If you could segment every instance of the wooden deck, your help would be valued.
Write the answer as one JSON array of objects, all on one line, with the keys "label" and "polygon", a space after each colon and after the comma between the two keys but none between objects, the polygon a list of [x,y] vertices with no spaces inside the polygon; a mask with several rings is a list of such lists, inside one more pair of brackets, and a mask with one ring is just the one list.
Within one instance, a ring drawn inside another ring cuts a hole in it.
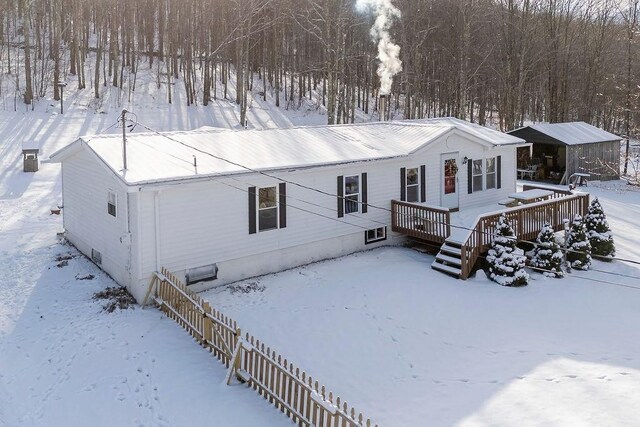
[{"label": "wooden deck", "polygon": [[406,235],[412,237],[431,242],[442,244],[451,233],[451,227],[450,212],[448,208],[428,206],[421,204],[392,200],[392,230]]},{"label": "wooden deck", "polygon": [[544,222],[549,222],[556,231],[563,230],[563,219],[572,220],[576,214],[584,216],[587,212],[589,204],[589,195],[584,193],[568,194],[563,190],[557,190],[550,199],[516,207],[500,209],[479,216],[473,225],[456,230],[455,239],[451,239],[451,217],[448,209],[392,200],[392,230],[415,238],[443,245],[432,267],[436,269],[463,279],[468,278],[480,256],[488,250],[495,234],[495,227],[501,214],[505,213],[511,222],[518,239],[531,241],[535,240]]}]

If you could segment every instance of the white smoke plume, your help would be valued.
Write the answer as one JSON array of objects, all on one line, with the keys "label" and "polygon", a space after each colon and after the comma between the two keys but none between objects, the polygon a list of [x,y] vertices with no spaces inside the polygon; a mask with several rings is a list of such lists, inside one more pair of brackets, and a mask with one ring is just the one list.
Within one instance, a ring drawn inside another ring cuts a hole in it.
[{"label": "white smoke plume", "polygon": [[376,19],[370,33],[374,40],[378,42],[378,53],[377,57],[380,61],[377,71],[380,81],[380,95],[385,95],[390,92],[394,76],[402,70],[402,63],[399,58],[400,47],[393,42],[389,33],[390,27],[394,18],[400,18],[401,14],[400,10],[393,5],[391,0],[357,0],[356,4],[359,10],[369,9],[373,9],[376,15]]}]

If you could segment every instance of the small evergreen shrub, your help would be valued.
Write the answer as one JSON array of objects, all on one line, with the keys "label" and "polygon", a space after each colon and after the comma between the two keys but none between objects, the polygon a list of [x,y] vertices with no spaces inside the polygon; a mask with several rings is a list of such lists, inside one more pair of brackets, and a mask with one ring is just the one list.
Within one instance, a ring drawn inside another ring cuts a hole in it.
[{"label": "small evergreen shrub", "polygon": [[515,234],[511,225],[506,216],[502,214],[496,226],[496,235],[491,245],[487,258],[489,265],[489,277],[494,281],[501,285],[514,287],[527,285],[529,277],[524,268],[526,260],[522,250],[517,248]]},{"label": "small evergreen shrub", "polygon": [[563,254],[558,244],[555,239],[555,234],[553,229],[549,223],[545,223],[538,235],[536,240],[537,244],[534,249],[532,258],[530,262],[531,266],[539,269],[546,276],[559,278],[564,276],[561,266],[563,261]]},{"label": "small evergreen shrub", "polygon": [[590,268],[592,259],[591,256],[591,246],[588,238],[587,237],[587,231],[583,219],[580,215],[576,215],[569,231],[566,242],[568,251],[567,256],[567,260],[571,265],[572,268],[583,270],[587,270]]},{"label": "small evergreen shrub", "polygon": [[590,243],[592,255],[600,257],[609,261],[611,257],[615,256],[615,248],[612,233],[601,205],[597,198],[594,198],[591,203],[587,214],[585,217],[585,224],[587,232],[587,237]]}]

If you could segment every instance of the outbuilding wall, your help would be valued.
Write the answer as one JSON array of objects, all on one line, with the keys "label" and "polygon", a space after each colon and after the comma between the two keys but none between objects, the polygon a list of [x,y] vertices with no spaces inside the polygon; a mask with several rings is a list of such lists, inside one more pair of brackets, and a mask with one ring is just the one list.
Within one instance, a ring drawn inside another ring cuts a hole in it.
[{"label": "outbuilding wall", "polygon": [[567,175],[568,177],[577,172],[591,174],[591,180],[610,180],[619,179],[620,165],[620,141],[612,141],[610,142],[605,142],[567,146]]}]

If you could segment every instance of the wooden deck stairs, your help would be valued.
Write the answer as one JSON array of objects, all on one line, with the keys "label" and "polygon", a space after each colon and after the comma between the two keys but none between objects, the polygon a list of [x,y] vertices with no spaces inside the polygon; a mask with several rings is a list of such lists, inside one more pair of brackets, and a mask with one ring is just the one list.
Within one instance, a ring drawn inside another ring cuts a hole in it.
[{"label": "wooden deck stairs", "polygon": [[460,278],[462,271],[462,244],[450,239],[446,239],[432,264],[432,268],[443,273],[459,278]]},{"label": "wooden deck stairs", "polygon": [[488,250],[495,235],[495,228],[500,216],[504,213],[511,222],[518,239],[534,241],[544,222],[550,223],[556,232],[562,230],[564,219],[572,220],[576,214],[584,216],[587,212],[589,204],[589,195],[585,193],[573,193],[558,189],[550,199],[516,207],[497,210],[491,213],[482,215],[477,218],[476,223],[468,228],[468,233],[462,236],[458,234],[454,240],[451,235],[450,211],[446,208],[429,206],[392,200],[392,230],[403,234],[410,238],[424,242],[430,246],[441,246],[432,264],[433,269],[464,280],[470,276],[478,259]]}]

